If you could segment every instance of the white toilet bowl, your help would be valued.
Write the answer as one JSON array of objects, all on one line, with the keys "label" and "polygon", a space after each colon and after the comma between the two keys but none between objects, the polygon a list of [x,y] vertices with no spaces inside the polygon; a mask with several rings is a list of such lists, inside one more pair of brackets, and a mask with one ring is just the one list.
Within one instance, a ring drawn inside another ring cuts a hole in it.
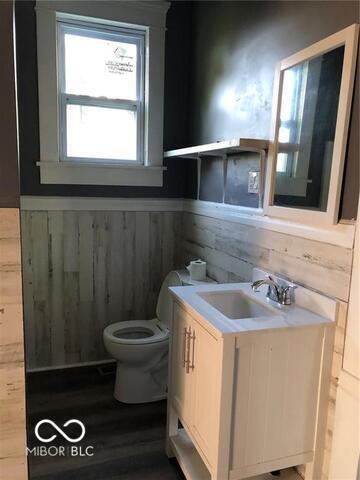
[{"label": "white toilet bowl", "polygon": [[172,300],[168,287],[184,285],[179,272],[170,272],[165,279],[161,287],[156,310],[157,318],[152,320],[137,320],[120,322],[107,326],[103,333],[105,347],[110,355],[117,360],[117,367],[114,397],[118,400],[125,403],[142,403],[155,401],[166,398],[167,388],[167,377],[169,333],[172,311]]},{"label": "white toilet bowl", "polygon": [[168,358],[169,330],[156,319],[148,321],[129,321],[112,324],[105,328],[103,336],[105,346],[110,355],[117,360],[117,368],[114,395],[117,400],[127,403],[142,403],[159,400],[166,397],[166,377]]}]

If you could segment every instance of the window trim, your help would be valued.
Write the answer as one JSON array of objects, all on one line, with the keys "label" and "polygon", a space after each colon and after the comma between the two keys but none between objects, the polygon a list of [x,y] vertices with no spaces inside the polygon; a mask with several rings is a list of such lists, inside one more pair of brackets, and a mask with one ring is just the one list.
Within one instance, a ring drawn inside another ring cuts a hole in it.
[{"label": "window trim", "polygon": [[[163,100],[165,23],[169,2],[134,2],[128,1],[116,2],[90,2],[58,0],[49,1],[43,0],[36,4],[37,26],[40,142],[40,159],[36,163],[40,168],[40,183],[63,184],[155,186],[162,186],[163,182],[163,145]],[[69,23],[100,24],[102,28],[114,29],[119,28],[133,30],[143,29],[145,33],[144,75],[143,80],[146,86],[144,90],[143,115],[144,132],[143,145],[143,165],[136,162],[103,161],[98,163],[86,159],[75,165],[72,157],[68,160],[60,160],[60,129],[57,66],[57,24],[60,20]]]}]

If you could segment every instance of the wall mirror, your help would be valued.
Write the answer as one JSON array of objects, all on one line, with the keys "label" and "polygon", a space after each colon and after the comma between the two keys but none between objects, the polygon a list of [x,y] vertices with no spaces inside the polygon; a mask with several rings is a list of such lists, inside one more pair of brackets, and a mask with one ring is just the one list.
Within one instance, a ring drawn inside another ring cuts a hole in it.
[{"label": "wall mirror", "polygon": [[274,91],[274,108],[264,207],[265,213],[272,216],[283,217],[305,223],[314,223],[335,224],[338,220],[338,211],[353,89],[359,26],[355,24],[283,60],[278,66]]}]

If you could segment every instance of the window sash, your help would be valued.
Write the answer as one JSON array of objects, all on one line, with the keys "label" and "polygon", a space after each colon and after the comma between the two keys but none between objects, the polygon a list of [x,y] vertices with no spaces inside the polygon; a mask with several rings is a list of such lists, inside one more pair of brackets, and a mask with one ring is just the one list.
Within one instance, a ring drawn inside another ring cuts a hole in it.
[{"label": "window sash", "polygon": [[[60,136],[59,141],[60,145],[60,161],[92,163],[110,163],[115,164],[119,163],[128,164],[144,164],[144,100],[145,94],[144,90],[145,80],[144,72],[145,68],[144,62],[145,32],[138,31],[135,33],[131,29],[116,28],[105,25],[98,26],[81,22],[73,22],[66,20],[66,22],[58,21],[57,25],[58,43],[58,95]],[[82,95],[67,94],[65,90],[65,55],[64,40],[65,34],[70,32],[74,34],[92,38],[98,38],[125,42],[137,45],[137,71],[136,82],[137,100],[120,99],[115,99],[103,97],[94,97]],[[93,106],[111,108],[117,108],[132,111],[136,111],[137,119],[136,134],[136,160],[120,159],[69,157],[67,153],[67,105],[76,105]]]},{"label": "window sash", "polygon": [[[60,99],[60,107],[61,123],[60,140],[61,161],[75,161],[89,163],[124,163],[133,165],[134,164],[143,164],[142,155],[143,144],[142,125],[142,107],[141,102],[137,101],[123,100],[113,100],[93,97],[61,94]],[[114,159],[87,157],[75,157],[67,155],[67,105],[91,106],[109,108],[119,109],[136,112],[136,119],[137,123],[136,132],[137,139],[136,146],[136,160],[120,159]]]}]

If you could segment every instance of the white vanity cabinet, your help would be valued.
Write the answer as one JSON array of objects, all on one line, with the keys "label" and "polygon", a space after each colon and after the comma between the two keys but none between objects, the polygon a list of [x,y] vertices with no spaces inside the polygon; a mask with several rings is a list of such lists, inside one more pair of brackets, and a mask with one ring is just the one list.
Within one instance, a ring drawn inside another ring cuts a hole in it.
[{"label": "white vanity cabinet", "polygon": [[312,461],[314,452],[315,430],[324,340],[327,325],[322,324],[293,328],[225,333],[218,330],[184,303],[174,301],[170,359],[167,438],[167,456],[176,456],[187,480],[235,480]]},{"label": "white vanity cabinet", "polygon": [[210,466],[213,462],[216,452],[216,443],[217,437],[215,427],[218,414],[219,392],[217,391],[219,384],[219,372],[221,364],[221,342],[205,329],[175,303],[174,313],[172,345],[171,352],[171,388],[172,406],[200,449],[206,462]]},{"label": "white vanity cabinet", "polygon": [[191,378],[185,370],[187,360],[188,338],[188,333],[191,328],[191,317],[184,313],[182,314],[176,306],[174,315],[173,328],[171,362],[172,392],[172,401],[174,406],[184,422],[190,417],[191,407]]}]

